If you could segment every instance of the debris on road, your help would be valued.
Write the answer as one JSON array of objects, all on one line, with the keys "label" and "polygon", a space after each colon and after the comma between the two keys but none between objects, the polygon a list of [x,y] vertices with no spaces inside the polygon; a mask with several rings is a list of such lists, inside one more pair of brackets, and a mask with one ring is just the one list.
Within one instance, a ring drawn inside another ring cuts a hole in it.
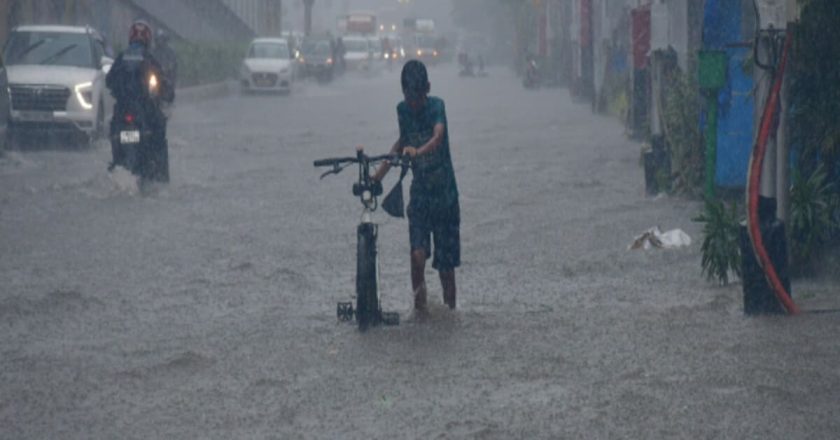
[{"label": "debris on road", "polygon": [[635,238],[633,243],[627,248],[629,250],[658,248],[669,249],[682,247],[691,245],[691,238],[685,232],[680,229],[675,229],[662,233],[659,227],[657,226],[649,229]]}]

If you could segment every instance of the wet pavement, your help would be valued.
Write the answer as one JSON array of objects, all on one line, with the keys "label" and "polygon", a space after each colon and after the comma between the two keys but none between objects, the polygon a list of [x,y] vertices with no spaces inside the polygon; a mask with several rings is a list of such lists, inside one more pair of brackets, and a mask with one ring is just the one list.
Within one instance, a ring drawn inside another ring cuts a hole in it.
[{"label": "wet pavement", "polygon": [[[104,142],[94,149],[47,146],[5,153],[0,163],[0,439],[172,438],[483,438],[786,438],[833,439],[840,430],[840,313],[807,314],[797,317],[744,318],[740,283],[720,288],[700,275],[700,225],[692,222],[702,204],[677,197],[645,197],[639,144],[627,140],[620,123],[572,100],[564,89],[527,90],[504,68],[493,69],[488,78],[459,78],[452,67],[431,70],[432,93],[446,100],[454,164],[461,193],[463,266],[458,270],[459,308],[454,313],[442,306],[439,282],[429,268],[431,314],[422,320],[411,314],[407,222],[380,215],[380,266],[384,308],[402,313],[403,325],[359,333],[353,325],[336,323],[335,302],[349,300],[354,287],[355,229],[362,207],[350,193],[353,171],[319,181],[313,159],[350,155],[359,143],[372,153],[385,153],[397,137],[396,105],[400,97],[398,71],[344,78],[325,86],[301,83],[290,96],[232,96],[176,106],[170,126],[172,184],[138,189],[127,175],[106,173],[111,150]],[[627,251],[634,236],[655,225],[686,230],[694,242],[685,249]],[[804,310],[837,304],[837,281],[830,278],[793,285]],[[398,176],[393,171],[384,184],[389,189]]]}]

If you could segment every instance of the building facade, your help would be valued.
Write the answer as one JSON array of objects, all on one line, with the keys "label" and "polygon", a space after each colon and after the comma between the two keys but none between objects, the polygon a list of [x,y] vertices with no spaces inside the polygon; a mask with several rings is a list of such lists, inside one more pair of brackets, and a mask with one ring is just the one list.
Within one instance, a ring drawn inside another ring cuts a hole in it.
[{"label": "building facade", "polygon": [[259,36],[275,36],[280,35],[283,30],[283,4],[282,0],[222,0],[223,3]]}]

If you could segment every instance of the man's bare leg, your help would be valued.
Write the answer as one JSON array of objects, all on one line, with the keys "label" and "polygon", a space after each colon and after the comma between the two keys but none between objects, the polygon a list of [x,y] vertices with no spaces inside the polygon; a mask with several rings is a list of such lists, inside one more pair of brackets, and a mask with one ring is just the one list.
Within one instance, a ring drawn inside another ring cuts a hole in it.
[{"label": "man's bare leg", "polygon": [[453,269],[449,271],[443,271],[439,272],[439,275],[443,291],[444,302],[448,305],[450,309],[456,309],[456,290],[455,273]]},{"label": "man's bare leg", "polygon": [[414,308],[425,312],[427,303],[427,291],[425,281],[425,275],[426,253],[424,249],[417,249],[411,252],[411,270],[412,286],[414,294]]}]

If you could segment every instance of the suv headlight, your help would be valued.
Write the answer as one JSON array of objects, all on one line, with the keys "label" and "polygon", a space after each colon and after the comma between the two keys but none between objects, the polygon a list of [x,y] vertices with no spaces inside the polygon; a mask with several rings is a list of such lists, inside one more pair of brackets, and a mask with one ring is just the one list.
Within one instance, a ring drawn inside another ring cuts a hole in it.
[{"label": "suv headlight", "polygon": [[74,88],[76,97],[79,103],[84,109],[89,110],[93,109],[93,82],[86,82],[76,85]]}]

